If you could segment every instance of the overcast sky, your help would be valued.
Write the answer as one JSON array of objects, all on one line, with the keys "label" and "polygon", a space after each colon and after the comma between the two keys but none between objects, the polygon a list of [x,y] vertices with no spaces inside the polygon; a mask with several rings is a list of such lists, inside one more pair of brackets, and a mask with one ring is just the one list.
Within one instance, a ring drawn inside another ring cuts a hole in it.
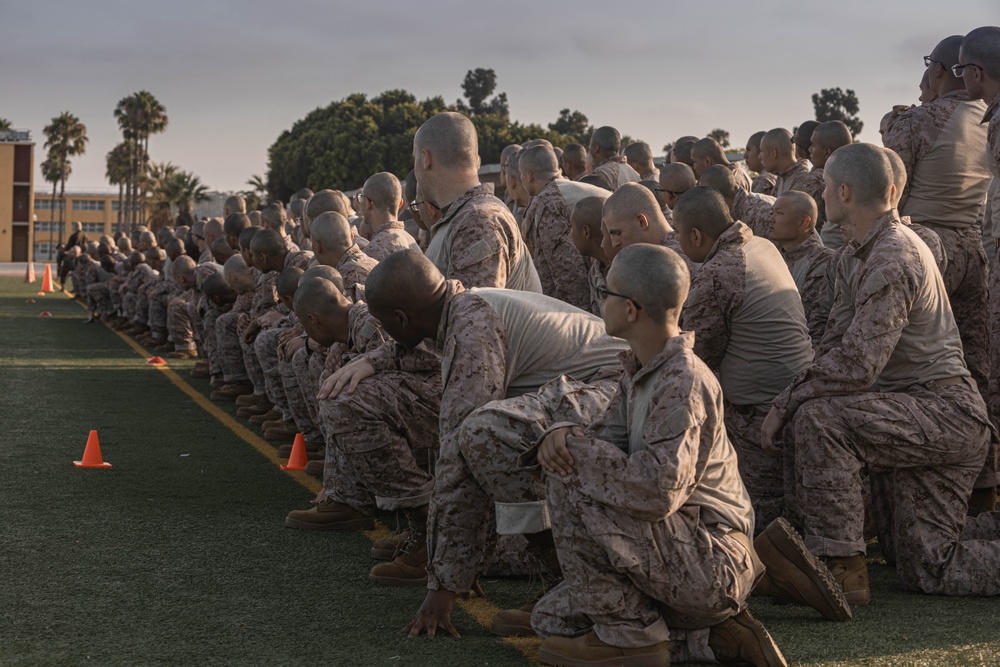
[{"label": "overcast sky", "polygon": [[[120,98],[146,88],[166,106],[170,127],[150,140],[151,157],[194,172],[212,189],[243,190],[250,175],[266,173],[266,150],[279,134],[311,110],[358,91],[374,96],[385,89],[405,88],[420,98],[441,94],[449,103],[461,96],[461,82],[469,68],[493,68],[498,76],[498,91],[506,91],[513,120],[549,124],[564,107],[582,110],[594,125],[612,124],[625,134],[648,141],[655,150],[684,134],[703,135],[717,126],[729,130],[736,146],[757,130],[794,126],[814,116],[810,96],[824,87],[854,88],[861,102],[862,140],[878,141],[878,119],[894,104],[916,102],[923,57],[943,37],[1000,22],[998,0],[840,0],[832,5],[794,0],[717,1],[665,0],[607,2],[404,0],[284,0],[174,0],[152,3],[141,0],[0,0],[0,116],[34,133],[37,165],[42,160],[43,127],[64,109],[76,113],[87,126],[90,142],[85,156],[75,159],[68,188],[111,188],[104,179],[106,154],[120,139],[112,111]],[[36,188],[46,189],[36,168]]]}]

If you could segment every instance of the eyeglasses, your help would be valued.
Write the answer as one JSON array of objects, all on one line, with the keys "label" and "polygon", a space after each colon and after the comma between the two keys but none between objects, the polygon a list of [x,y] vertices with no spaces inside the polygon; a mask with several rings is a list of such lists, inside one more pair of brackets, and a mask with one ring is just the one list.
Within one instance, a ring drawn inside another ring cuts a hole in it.
[{"label": "eyeglasses", "polygon": [[438,207],[432,202],[426,200],[420,201],[414,200],[408,204],[409,210],[414,213],[419,213],[419,206],[422,204],[426,204],[431,207],[438,209]]},{"label": "eyeglasses", "polygon": [[941,63],[932,59],[932,56],[928,55],[923,56],[925,67],[930,67],[931,64],[942,64],[943,67],[944,65]]},{"label": "eyeglasses", "polygon": [[959,77],[963,77],[963,70],[968,67],[974,67],[978,69],[982,72],[985,69],[981,66],[973,63],[967,63],[963,64],[959,63],[952,66],[951,70],[954,76]]},{"label": "eyeglasses", "polygon": [[662,193],[666,193],[674,197],[679,197],[687,191],[674,191],[666,189],[660,188],[653,188],[654,191]]},{"label": "eyeglasses", "polygon": [[632,302],[637,310],[642,310],[642,306],[633,298],[619,293],[613,292],[602,286],[597,286],[596,291],[598,296],[601,300],[605,300],[609,296],[615,296]]},{"label": "eyeglasses", "polygon": [[369,203],[373,201],[362,192],[358,192],[355,196],[356,201],[360,204],[363,204],[366,199]]}]

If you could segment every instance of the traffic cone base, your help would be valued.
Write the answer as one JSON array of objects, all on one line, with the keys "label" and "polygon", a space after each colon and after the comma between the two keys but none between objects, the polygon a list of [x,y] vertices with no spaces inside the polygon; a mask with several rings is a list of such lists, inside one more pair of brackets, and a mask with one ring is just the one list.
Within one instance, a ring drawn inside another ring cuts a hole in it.
[{"label": "traffic cone base", "polygon": [[48,311],[43,311],[38,315],[41,317],[50,317],[52,316],[50,312]]},{"label": "traffic cone base", "polygon": [[91,430],[87,442],[82,460],[73,462],[75,467],[84,468],[111,468],[112,464],[103,461],[98,435],[96,430]]},{"label": "traffic cone base", "polygon": [[288,471],[303,470],[308,462],[308,455],[305,447],[303,434],[297,433],[295,437],[287,465],[280,465],[281,471]]},{"label": "traffic cone base", "polygon": [[36,294],[39,296],[45,296],[46,293],[41,291]]},{"label": "traffic cone base", "polygon": [[161,357],[157,356],[153,356],[146,361],[146,364],[153,365],[166,365],[167,362]]},{"label": "traffic cone base", "polygon": [[52,280],[51,269],[51,265],[46,264],[41,288],[42,292],[54,292]]},{"label": "traffic cone base", "polygon": [[30,299],[30,298],[26,300],[27,305],[28,304],[32,304],[36,303],[35,299]]}]

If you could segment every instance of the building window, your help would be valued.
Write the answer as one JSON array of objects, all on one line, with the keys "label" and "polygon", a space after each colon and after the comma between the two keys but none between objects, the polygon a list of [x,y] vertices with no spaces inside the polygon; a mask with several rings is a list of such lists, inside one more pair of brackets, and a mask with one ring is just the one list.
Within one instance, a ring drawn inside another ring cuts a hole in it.
[{"label": "building window", "polygon": [[54,232],[58,232],[61,223],[55,222],[36,222],[34,226],[35,232],[36,234],[41,233]]},{"label": "building window", "polygon": [[61,210],[62,206],[62,201],[58,199],[54,201],[54,206],[52,199],[43,199],[35,198],[35,210]]},{"label": "building window", "polygon": [[105,211],[105,200],[78,200],[74,199],[72,203],[72,210],[77,211]]},{"label": "building window", "polygon": [[105,230],[104,227],[104,223],[82,223],[82,232],[89,234],[103,234]]},{"label": "building window", "polygon": [[111,210],[115,212],[119,211],[120,209],[120,202],[117,200],[113,200],[111,203]]}]

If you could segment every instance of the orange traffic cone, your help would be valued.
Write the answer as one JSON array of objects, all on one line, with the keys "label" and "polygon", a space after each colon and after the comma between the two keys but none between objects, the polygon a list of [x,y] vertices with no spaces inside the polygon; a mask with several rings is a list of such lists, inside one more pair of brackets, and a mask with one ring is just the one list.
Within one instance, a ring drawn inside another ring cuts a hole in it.
[{"label": "orange traffic cone", "polygon": [[50,317],[53,315],[48,311],[43,311],[38,315],[41,317]]},{"label": "orange traffic cone", "polygon": [[36,279],[34,267],[33,263],[29,262],[27,265],[27,267],[25,279],[24,283],[34,283]]},{"label": "orange traffic cone", "polygon": [[53,287],[51,271],[51,265],[46,264],[43,278],[41,291],[50,293],[55,291]]},{"label": "orange traffic cone", "polygon": [[303,435],[299,432],[295,437],[287,465],[280,465],[280,469],[284,471],[303,470],[308,461],[308,456],[305,448]]},{"label": "orange traffic cone", "polygon": [[151,365],[166,365],[167,362],[160,356],[153,356],[146,361],[146,364]]},{"label": "orange traffic cone", "polygon": [[85,468],[111,468],[112,464],[103,461],[97,431],[91,429],[87,442],[82,461],[73,461],[74,466]]}]

